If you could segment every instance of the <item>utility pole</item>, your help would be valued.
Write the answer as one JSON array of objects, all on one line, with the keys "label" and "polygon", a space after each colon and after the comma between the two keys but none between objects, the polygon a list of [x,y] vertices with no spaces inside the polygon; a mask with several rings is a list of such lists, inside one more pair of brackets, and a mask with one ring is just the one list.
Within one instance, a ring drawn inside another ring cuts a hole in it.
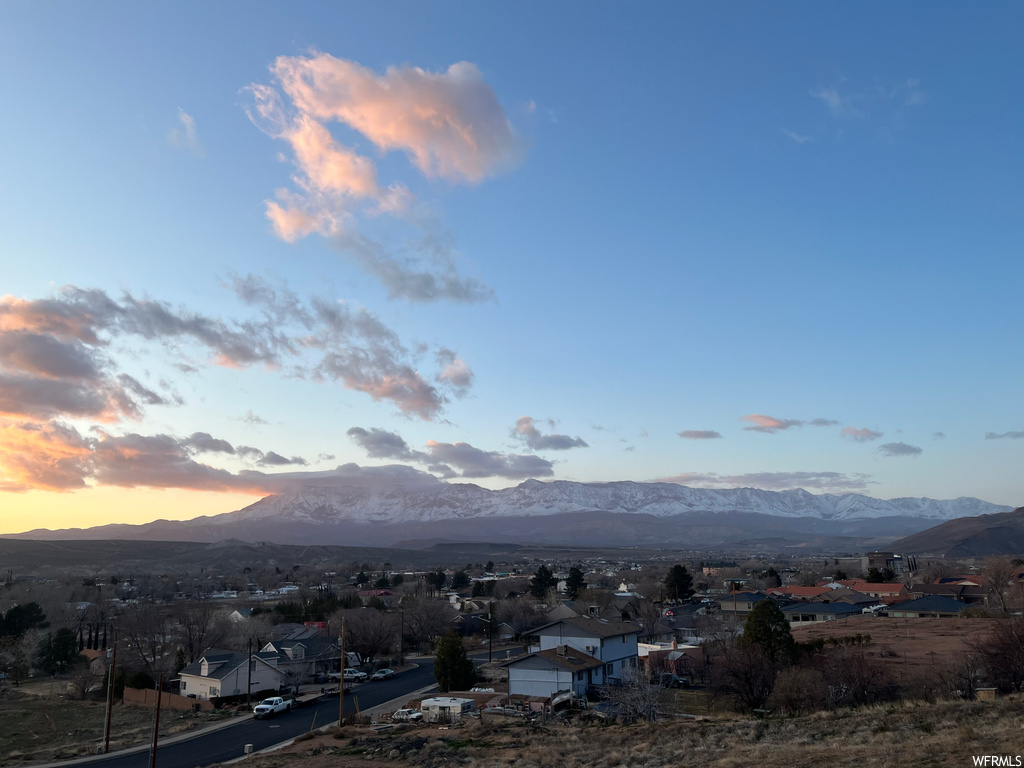
[{"label": "utility pole", "polygon": [[111,663],[108,669],[108,682],[104,724],[104,737],[103,754],[109,753],[109,746],[115,673],[116,669],[117,643],[117,629],[115,626],[112,631],[113,633],[113,646]]},{"label": "utility pole", "polygon": [[156,758],[158,742],[160,713],[161,696],[163,681],[163,674],[160,674],[156,690],[155,712],[151,750],[150,755],[149,768],[156,768]]},{"label": "utility pole", "polygon": [[341,633],[339,640],[341,654],[340,665],[339,698],[339,727],[342,727],[344,723],[344,705],[345,683],[344,673],[346,661],[345,650],[345,620],[343,616],[342,621]]},{"label": "utility pole", "polygon": [[493,636],[493,603],[488,603],[488,663],[492,662]]},{"label": "utility pole", "polygon": [[251,684],[252,668],[253,664],[252,659],[252,640],[251,636],[248,640],[248,666],[247,689],[247,694],[246,705],[251,711]]}]

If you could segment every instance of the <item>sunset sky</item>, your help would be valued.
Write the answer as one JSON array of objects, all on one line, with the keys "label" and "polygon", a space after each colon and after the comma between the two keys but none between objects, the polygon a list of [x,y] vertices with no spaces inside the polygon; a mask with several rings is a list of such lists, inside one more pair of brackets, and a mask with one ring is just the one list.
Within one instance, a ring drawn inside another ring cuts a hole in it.
[{"label": "sunset sky", "polygon": [[1024,505],[1024,356],[1021,109],[1023,7],[1015,3],[373,3],[66,3],[0,3],[0,248],[0,533],[227,513],[292,483],[381,482],[393,469],[369,475],[362,468],[401,464],[443,479],[498,488],[536,479],[667,481],[702,487],[748,486],[877,496],[977,497],[1014,506]]}]

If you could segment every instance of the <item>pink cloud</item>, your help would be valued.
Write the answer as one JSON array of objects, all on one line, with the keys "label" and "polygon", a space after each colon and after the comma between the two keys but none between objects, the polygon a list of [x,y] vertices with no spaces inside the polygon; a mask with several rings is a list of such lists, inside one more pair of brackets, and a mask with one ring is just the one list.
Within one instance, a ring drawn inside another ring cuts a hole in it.
[{"label": "pink cloud", "polygon": [[523,144],[509,123],[493,91],[476,66],[468,62],[456,62],[444,72],[431,72],[415,67],[389,67],[383,75],[353,62],[318,52],[310,57],[279,57],[271,68],[298,111],[322,121],[339,121],[362,133],[383,151],[403,150],[425,175],[458,182],[477,183],[500,170],[515,164],[522,156]]},{"label": "pink cloud", "polygon": [[750,414],[741,417],[741,420],[750,422],[752,426],[743,428],[748,431],[757,431],[767,433],[774,433],[804,424],[801,420],[785,419],[779,419],[769,416],[761,414]]}]

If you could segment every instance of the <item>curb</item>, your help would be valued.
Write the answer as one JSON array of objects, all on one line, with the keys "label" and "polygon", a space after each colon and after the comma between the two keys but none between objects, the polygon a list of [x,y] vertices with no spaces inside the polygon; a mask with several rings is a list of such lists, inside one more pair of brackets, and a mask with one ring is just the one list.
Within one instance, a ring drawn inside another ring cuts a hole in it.
[{"label": "curb", "polygon": [[[104,753],[78,757],[56,762],[37,764],[33,764],[31,768],[66,768],[70,766],[84,765],[95,762],[149,751],[152,744],[142,744]],[[251,712],[243,715],[236,715],[224,722],[174,735],[160,740],[159,746],[184,742],[252,720]]]},{"label": "curb", "polygon": [[[382,713],[394,710],[411,698],[415,698],[437,688],[437,683],[430,685],[408,693],[366,710],[361,710],[361,715],[373,718]],[[295,744],[295,737],[246,755],[227,761],[221,764],[232,764],[241,762],[255,755],[269,754]],[[326,733],[326,729],[338,725],[331,722],[316,729],[312,732],[322,734]],[[43,768],[40,766],[34,766],[31,768]]]}]

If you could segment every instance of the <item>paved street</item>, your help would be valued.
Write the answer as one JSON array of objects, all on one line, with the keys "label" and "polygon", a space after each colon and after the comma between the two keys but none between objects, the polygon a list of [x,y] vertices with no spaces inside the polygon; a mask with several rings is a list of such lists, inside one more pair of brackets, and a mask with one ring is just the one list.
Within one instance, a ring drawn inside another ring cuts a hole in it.
[{"label": "paved street", "polygon": [[[304,707],[266,720],[249,720],[176,743],[170,743],[158,749],[157,768],[194,768],[241,757],[245,744],[252,744],[257,751],[292,738],[314,727],[326,725],[338,719],[338,701],[333,697],[316,705]],[[357,699],[360,710],[366,710],[434,683],[432,659],[420,659],[418,668],[397,675],[391,680],[365,683],[354,687],[345,697],[345,713],[354,713]],[[112,753],[108,758],[89,761],[88,768],[148,768],[149,750],[127,754]]]}]

